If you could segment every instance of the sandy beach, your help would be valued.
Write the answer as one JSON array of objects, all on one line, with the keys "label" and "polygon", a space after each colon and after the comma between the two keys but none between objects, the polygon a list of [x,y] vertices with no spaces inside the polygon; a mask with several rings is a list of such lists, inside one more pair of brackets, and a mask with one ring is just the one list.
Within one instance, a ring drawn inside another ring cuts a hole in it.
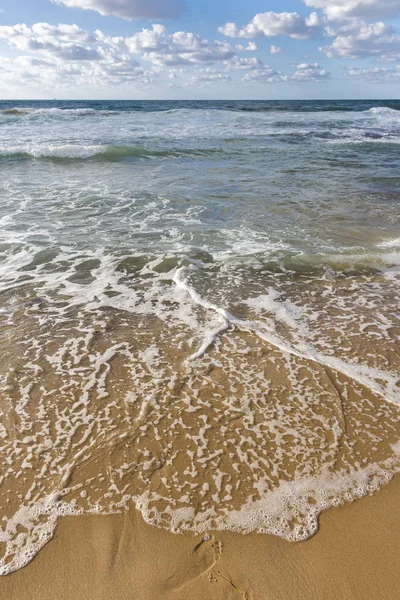
[{"label": "sandy beach", "polygon": [[394,600],[400,597],[400,579],[399,562],[400,476],[396,478],[379,493],[340,508],[328,511],[321,516],[319,533],[306,542],[290,543],[273,536],[252,534],[247,536],[222,532],[212,534],[209,540],[203,541],[202,536],[178,535],[146,525],[138,512],[133,510],[122,515],[67,518],[60,521],[54,538],[28,567],[0,579],[0,595],[1,599],[36,600],[226,600],[244,599],[251,600]]},{"label": "sandy beach", "polygon": [[400,596],[400,429],[400,219],[398,155],[400,102],[378,100],[232,101],[0,101],[0,528],[0,600],[398,600]]}]

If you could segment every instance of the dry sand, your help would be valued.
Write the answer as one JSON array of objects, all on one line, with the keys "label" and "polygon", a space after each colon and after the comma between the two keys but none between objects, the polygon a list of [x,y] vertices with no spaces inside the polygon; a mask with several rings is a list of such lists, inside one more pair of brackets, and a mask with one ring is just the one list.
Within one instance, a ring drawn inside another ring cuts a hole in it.
[{"label": "dry sand", "polygon": [[136,511],[110,517],[94,516],[61,519],[54,538],[28,567],[0,580],[0,600],[233,600],[243,598],[254,600],[396,600],[400,598],[400,476],[379,493],[323,514],[320,523],[320,530],[310,541],[294,544],[271,536],[261,535],[242,536],[225,532],[213,534],[208,542],[192,535],[177,536],[147,525]]}]

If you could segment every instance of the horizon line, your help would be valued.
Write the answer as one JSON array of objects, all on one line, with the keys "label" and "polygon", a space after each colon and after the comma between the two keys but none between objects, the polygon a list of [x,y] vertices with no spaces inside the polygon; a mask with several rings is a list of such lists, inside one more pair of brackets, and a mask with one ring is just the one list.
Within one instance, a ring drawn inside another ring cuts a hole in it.
[{"label": "horizon line", "polygon": [[179,98],[171,99],[165,98],[161,99],[151,98],[144,99],[134,98],[127,99],[121,98],[81,98],[77,99],[71,98],[0,98],[0,102],[20,101],[53,102],[69,101],[70,102],[102,102],[106,101],[113,102],[292,102],[297,101],[308,102],[351,101],[400,101],[400,97],[392,98],[388,97],[386,98],[382,97],[380,98],[289,98],[280,98],[276,99],[258,98],[239,99],[235,98],[231,99],[227,98],[214,98],[206,99],[202,98],[196,99]]}]

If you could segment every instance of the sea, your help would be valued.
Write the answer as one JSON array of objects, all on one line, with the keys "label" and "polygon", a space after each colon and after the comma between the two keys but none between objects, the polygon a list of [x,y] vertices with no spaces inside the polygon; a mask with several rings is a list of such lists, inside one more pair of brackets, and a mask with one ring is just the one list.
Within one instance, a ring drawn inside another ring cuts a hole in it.
[{"label": "sea", "polygon": [[58,520],[65,515],[109,514],[138,509],[147,523],[178,533],[190,531],[206,535],[215,530],[276,535],[290,541],[304,541],[316,533],[321,511],[378,491],[400,468],[400,100],[336,101],[0,101],[0,574],[7,574],[26,565],[53,536]]}]

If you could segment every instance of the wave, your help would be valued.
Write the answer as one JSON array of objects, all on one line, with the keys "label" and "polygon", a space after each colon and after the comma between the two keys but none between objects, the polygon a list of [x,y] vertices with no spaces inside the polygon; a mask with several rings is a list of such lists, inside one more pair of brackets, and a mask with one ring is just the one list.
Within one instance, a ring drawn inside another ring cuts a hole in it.
[{"label": "wave", "polygon": [[324,142],[332,144],[350,144],[354,143],[359,144],[375,143],[386,144],[400,144],[400,137],[394,133],[390,133],[386,131],[366,130],[352,128],[342,130],[333,130],[318,130],[286,131],[270,132],[267,137],[274,139],[278,139],[287,143],[294,144],[299,144],[319,142]]},{"label": "wave", "polygon": [[395,248],[400,247],[400,237],[397,238],[388,240],[386,240],[377,245],[378,248]]},{"label": "wave", "polygon": [[[0,145],[0,159],[26,159],[69,160],[86,160],[121,161],[131,159],[153,159],[212,156],[219,154],[226,154],[229,150],[220,148],[174,148],[157,150],[141,147],[108,145],[45,144],[29,146],[25,145],[10,146]],[[308,141],[316,140],[332,144],[387,144],[396,145],[400,144],[400,139],[376,134],[362,134],[358,136],[343,136],[339,137],[332,134],[316,134],[311,132],[307,134],[283,134],[267,136],[273,138],[282,138],[286,143],[295,144],[302,144]]]},{"label": "wave", "polygon": [[8,147],[4,146],[0,146],[0,156],[5,157],[16,157],[47,158],[67,158],[72,159],[79,158],[84,159],[93,157],[100,154],[107,152],[107,146],[95,145],[80,146],[69,144],[65,145],[47,145],[25,146],[12,146]]},{"label": "wave", "polygon": [[1,114],[7,116],[41,116],[39,115],[48,116],[91,116],[100,115],[115,114],[119,111],[105,110],[97,110],[90,108],[79,108],[75,109],[61,108],[37,108],[13,107],[1,111]]},{"label": "wave", "polygon": [[336,104],[313,102],[242,102],[238,101],[194,102],[141,103],[135,105],[120,103],[111,104],[95,107],[88,106],[76,108],[60,107],[27,107],[15,106],[1,110],[0,114],[4,116],[14,116],[18,117],[29,116],[77,117],[120,114],[128,113],[157,113],[170,114],[186,112],[191,113],[204,112],[261,113],[298,113],[302,114],[313,113],[353,113],[380,115],[400,115],[400,109],[386,106],[378,106],[366,109],[366,106],[353,105],[344,102]]},{"label": "wave", "polygon": [[369,113],[381,115],[393,115],[400,116],[400,110],[388,107],[382,106],[378,106],[380,107],[374,107],[370,108],[367,112]]},{"label": "wave", "polygon": [[126,158],[171,158],[188,155],[200,156],[206,154],[213,154],[221,152],[219,149],[184,149],[152,150],[141,147],[102,145],[82,145],[66,144],[62,145],[44,144],[40,145],[27,146],[23,145],[17,146],[0,146],[0,158],[13,158],[58,159],[86,159],[97,158],[107,160],[122,160]]},{"label": "wave", "polygon": [[328,143],[341,145],[339,144],[347,145],[351,144],[364,145],[378,144],[385,145],[396,145],[400,144],[400,138],[370,134],[371,135],[364,135],[348,137],[344,137],[336,139],[330,139]]}]

